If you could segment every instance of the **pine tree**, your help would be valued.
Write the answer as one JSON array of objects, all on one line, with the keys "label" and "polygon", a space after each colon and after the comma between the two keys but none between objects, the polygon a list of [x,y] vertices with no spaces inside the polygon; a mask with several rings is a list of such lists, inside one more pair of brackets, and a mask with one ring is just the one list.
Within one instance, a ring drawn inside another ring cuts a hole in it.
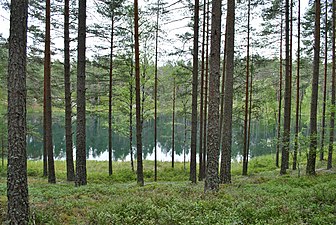
[{"label": "pine tree", "polygon": [[217,131],[220,129],[219,118],[219,111],[220,97],[219,93],[220,79],[220,54],[221,32],[221,0],[213,0],[212,3],[211,43],[210,52],[211,59],[210,60],[210,66],[209,89],[209,111],[210,111],[208,124],[207,145],[207,157],[208,161],[207,161],[205,185],[205,192],[210,191],[218,191],[219,187],[219,182],[218,169],[219,163],[220,141],[220,135]]},{"label": "pine tree", "polygon": [[223,121],[223,130],[222,149],[221,160],[220,183],[231,183],[231,153],[232,131],[232,120],[233,98],[233,84],[234,62],[234,38],[235,16],[235,0],[228,0],[227,16],[227,20],[226,26],[227,32],[226,57],[226,77],[225,81],[224,102],[224,107],[225,113]]},{"label": "pine tree", "polygon": [[12,1],[10,7],[10,25],[9,48],[8,77],[8,163],[7,177],[8,217],[8,224],[28,224],[29,220],[29,208],[28,193],[27,170],[26,141],[26,58],[27,38],[28,0],[19,0],[17,1]]},{"label": "pine tree", "polygon": [[248,124],[249,116],[248,118],[249,106],[249,86],[250,66],[250,16],[251,4],[250,0],[248,0],[248,12],[247,33],[247,44],[246,65],[246,74],[245,95],[245,108],[244,129],[244,139],[243,160],[243,168],[242,175],[247,175],[248,165],[248,160],[249,150],[247,147],[248,143],[247,142],[248,136],[247,131],[248,133]]},{"label": "pine tree", "polygon": [[335,104],[336,88],[335,84],[336,74],[336,58],[335,49],[336,29],[336,0],[333,0],[332,5],[332,83],[331,104],[330,125],[329,145],[328,150],[328,160],[327,169],[331,169],[332,167],[332,157],[333,153],[334,137],[335,116]]},{"label": "pine tree", "polygon": [[282,147],[281,167],[280,174],[285,174],[286,172],[288,161],[287,157],[288,155],[290,144],[290,126],[291,104],[291,85],[290,62],[290,31],[289,24],[290,26],[289,19],[289,0],[285,0],[285,40],[286,54],[285,85],[285,94],[284,117],[284,125]]},{"label": "pine tree", "polygon": [[85,84],[86,59],[85,55],[86,41],[86,0],[79,0],[78,31],[78,35],[77,74],[77,122],[76,145],[76,175],[75,182],[76,186],[87,185],[86,159],[86,107],[85,92],[86,94]]},{"label": "pine tree", "polygon": [[69,29],[70,25],[70,11],[69,7],[70,3],[70,0],[64,0],[64,7],[64,78],[65,100],[65,122],[66,154],[67,181],[74,181],[75,179],[74,165],[73,156],[73,151],[72,128],[72,116],[71,95],[70,72],[70,33]]},{"label": "pine tree", "polygon": [[307,174],[311,175],[315,175],[316,154],[317,144],[317,111],[318,89],[319,69],[319,65],[320,55],[319,57],[320,49],[320,15],[321,11],[320,4],[320,0],[315,0],[315,20],[314,43],[314,54],[313,69],[312,92],[311,102],[310,123],[310,147],[309,149],[306,170]]},{"label": "pine tree", "polygon": [[192,92],[192,115],[191,138],[191,148],[190,171],[190,179],[192,183],[196,183],[197,178],[196,173],[196,160],[197,138],[197,102],[198,94],[197,96],[198,82],[198,47],[199,25],[199,0],[195,0],[194,11],[194,31],[193,54],[193,69]]},{"label": "pine tree", "polygon": [[45,138],[44,143],[48,156],[48,183],[56,183],[54,163],[53,149],[52,136],[52,116],[51,93],[51,87],[50,78],[51,74],[50,43],[50,0],[46,0],[46,20],[45,41],[44,74],[44,120],[45,125],[44,126]]},{"label": "pine tree", "polygon": [[144,184],[143,169],[142,154],[142,133],[141,118],[140,89],[140,70],[139,49],[139,33],[138,28],[139,30],[138,19],[139,21],[138,12],[138,1],[134,0],[134,34],[135,46],[134,44],[135,52],[135,68],[136,90],[136,128],[137,150],[137,183],[141,186],[145,185]]},{"label": "pine tree", "polygon": [[299,107],[300,103],[300,24],[301,26],[300,19],[300,10],[301,2],[302,1],[298,0],[298,38],[297,43],[298,41],[297,54],[297,71],[296,98],[296,108],[295,127],[295,140],[293,158],[293,170],[296,170],[297,164],[297,156],[299,144],[298,136],[299,134],[299,121],[300,111]]}]

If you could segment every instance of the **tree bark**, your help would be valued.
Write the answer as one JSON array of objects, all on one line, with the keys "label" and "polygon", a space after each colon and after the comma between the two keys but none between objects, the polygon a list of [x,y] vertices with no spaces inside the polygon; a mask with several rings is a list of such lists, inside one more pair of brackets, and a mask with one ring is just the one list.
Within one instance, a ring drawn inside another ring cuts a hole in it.
[{"label": "tree bark", "polygon": [[[280,27],[281,25],[280,32],[280,54],[279,73],[279,83],[278,106],[278,117],[277,132],[277,136],[276,155],[276,167],[279,167],[279,161],[281,138],[281,122],[282,102],[282,93],[283,73],[283,64],[282,66],[283,60],[282,54],[283,42],[283,20],[282,13],[281,11]],[[282,6],[281,9],[282,11]]]},{"label": "tree bark", "polygon": [[308,154],[307,164],[306,169],[306,173],[309,175],[315,175],[316,154],[317,144],[317,110],[318,90],[319,68],[319,64],[320,58],[319,54],[320,50],[320,10],[321,12],[320,4],[320,0],[315,0],[315,20],[314,43],[314,54],[313,69],[312,92],[311,102],[310,125],[310,148]]},{"label": "tree bark", "polygon": [[227,31],[227,27],[226,26],[225,33],[224,48],[223,61],[222,76],[221,93],[221,98],[220,103],[221,101],[220,112],[220,133],[221,137],[220,141],[222,141],[223,120],[224,120],[224,98],[225,84],[225,80],[226,72],[225,74],[226,58],[227,41],[227,37],[226,35]]},{"label": "tree bark", "polygon": [[75,179],[74,167],[73,154],[72,127],[72,115],[71,96],[70,73],[70,35],[69,28],[70,24],[69,19],[70,15],[69,4],[69,0],[65,0],[64,13],[64,74],[65,96],[65,126],[66,148],[66,156],[67,178],[68,181],[74,181]]},{"label": "tree bark", "polygon": [[327,86],[328,58],[328,24],[327,26],[328,18],[328,0],[326,0],[325,3],[325,35],[324,62],[324,74],[323,93],[323,98],[322,117],[322,123],[321,130],[322,128],[321,135],[321,143],[320,156],[320,160],[323,161],[324,159],[324,147],[325,131],[326,105]]},{"label": "tree bark", "polygon": [[204,78],[205,58],[205,34],[206,14],[206,0],[204,0],[203,5],[203,14],[202,35],[202,39],[201,60],[201,77],[200,98],[200,116],[199,137],[199,181],[203,181],[203,173],[202,175],[203,167],[203,133],[204,121],[203,116],[204,110],[203,112],[204,104]]},{"label": "tree bark", "polygon": [[191,148],[190,171],[190,179],[192,183],[196,183],[197,178],[196,173],[196,162],[197,140],[197,103],[198,75],[198,46],[199,24],[199,0],[195,0],[194,13],[194,31],[193,54],[193,78],[192,85],[192,115],[191,138]]},{"label": "tree bark", "polygon": [[154,94],[154,105],[155,103],[154,110],[154,156],[155,154],[154,163],[154,181],[157,181],[157,95],[158,75],[158,42],[159,36],[158,38],[159,26],[159,22],[160,4],[160,0],[158,0],[157,3],[157,13],[156,22],[155,45],[155,75]]},{"label": "tree bark", "polygon": [[[130,150],[131,166],[132,171],[134,171],[133,151],[133,114],[133,60],[131,57],[131,63],[130,80],[129,87],[130,95],[129,112],[129,146]],[[132,56],[133,54],[133,46],[132,48]]]},{"label": "tree bark", "polygon": [[285,39],[286,53],[285,86],[285,94],[284,117],[284,124],[283,137],[282,146],[281,165],[280,174],[286,174],[288,159],[287,161],[287,156],[289,152],[290,142],[290,128],[291,106],[291,82],[290,65],[291,67],[290,58],[290,44],[289,15],[289,0],[286,0],[285,5]]},{"label": "tree bark", "polygon": [[136,89],[136,125],[137,147],[137,183],[141,186],[145,185],[144,184],[143,170],[142,153],[142,136],[141,131],[142,133],[141,120],[141,110],[140,97],[141,99],[140,92],[140,71],[139,50],[139,34],[138,27],[139,29],[138,22],[138,0],[134,0],[134,29],[135,46],[134,44],[135,50],[135,67]]},{"label": "tree bark", "polygon": [[111,15],[111,32],[110,43],[111,41],[110,48],[110,59],[109,78],[109,117],[108,121],[109,125],[108,132],[108,138],[109,138],[108,142],[109,162],[109,173],[110,177],[113,173],[112,162],[112,149],[113,151],[112,142],[112,98],[113,78],[113,53],[114,33],[114,12],[112,12]]},{"label": "tree bark", "polygon": [[86,118],[85,83],[85,70],[86,60],[85,56],[86,48],[86,0],[79,0],[79,12],[78,19],[79,17],[78,26],[78,47],[77,78],[77,117],[76,150],[76,177],[75,182],[76,186],[87,185],[86,158]]},{"label": "tree bark", "polygon": [[220,126],[219,115],[220,93],[219,95],[220,79],[220,54],[221,32],[221,0],[212,0],[212,15],[211,32],[210,63],[209,91],[209,111],[210,111],[208,124],[207,145],[207,162],[205,184],[204,188],[205,192],[212,191],[218,191],[219,187],[219,183],[218,168],[219,164],[220,142],[220,136],[219,132]]},{"label": "tree bark", "polygon": [[203,179],[205,178],[207,149],[207,127],[208,101],[208,86],[209,66],[209,26],[210,22],[209,9],[210,5],[209,0],[207,2],[207,11],[206,9],[207,14],[206,37],[206,44],[205,63],[205,72],[204,97],[204,120],[203,127],[204,125],[203,136],[203,160],[202,162],[203,166],[202,171],[202,175]]},{"label": "tree bark", "polygon": [[7,179],[8,215],[8,224],[28,224],[29,220],[29,208],[28,193],[27,170],[26,141],[26,58],[27,36],[28,0],[19,0],[17,1],[12,1],[10,7],[10,25],[9,48],[8,75],[7,79],[8,89],[8,162]]},{"label": "tree bark", "polygon": [[44,98],[45,96],[45,110],[44,114],[45,118],[45,143],[46,149],[48,156],[48,183],[56,183],[54,163],[53,149],[52,136],[52,114],[51,91],[51,84],[50,80],[51,72],[50,49],[50,0],[46,0],[46,20],[45,41],[44,64],[45,93]]},{"label": "tree bark", "polygon": [[[289,71],[290,79],[290,85],[289,92],[290,100],[292,97],[292,86],[293,66],[293,0],[291,0],[290,3],[290,37],[289,57],[289,67],[290,73]],[[286,164],[286,169],[290,169],[289,168],[290,143],[289,144],[288,151],[286,151],[286,158],[285,156]],[[291,116],[290,115],[289,120],[291,120]],[[291,114],[291,109],[290,112]],[[290,138],[290,133],[289,136]],[[291,105],[290,106],[291,108]]]},{"label": "tree bark", "polygon": [[331,169],[332,167],[333,143],[334,143],[334,134],[335,114],[335,95],[336,89],[335,85],[336,67],[336,58],[335,49],[336,29],[336,0],[333,0],[332,5],[332,84],[331,105],[330,126],[329,146],[328,149],[328,158],[327,169]]},{"label": "tree bark", "polygon": [[231,183],[231,159],[232,125],[232,118],[233,96],[233,84],[234,62],[234,36],[235,14],[235,0],[228,0],[227,19],[227,49],[226,72],[226,76],[224,98],[224,108],[225,114],[223,122],[223,131],[222,149],[221,160],[220,183]]},{"label": "tree bark", "polygon": [[297,82],[296,87],[297,85],[296,94],[296,109],[295,136],[294,150],[293,159],[293,170],[296,170],[297,166],[297,155],[299,144],[298,136],[299,132],[299,117],[300,111],[299,107],[300,99],[300,27],[301,23],[300,18],[300,9],[301,3],[300,5],[300,0],[298,0],[298,38],[297,43],[298,41],[297,52]]},{"label": "tree bark", "polygon": [[245,95],[245,109],[244,128],[244,140],[243,159],[243,168],[242,175],[247,175],[248,165],[248,158],[249,152],[247,148],[247,144],[248,134],[247,135],[248,129],[248,119],[249,121],[248,115],[249,109],[248,111],[249,103],[249,86],[250,66],[250,9],[251,3],[250,5],[250,0],[248,0],[248,14],[247,33],[247,46],[246,65],[246,76]]},{"label": "tree bark", "polygon": [[252,111],[252,104],[253,88],[253,75],[251,72],[250,87],[250,91],[249,95],[250,93],[249,100],[249,112],[248,119],[249,117],[248,124],[248,129],[247,133],[248,135],[247,146],[247,150],[251,149],[250,148],[251,131],[251,121],[252,115],[251,117]]}]

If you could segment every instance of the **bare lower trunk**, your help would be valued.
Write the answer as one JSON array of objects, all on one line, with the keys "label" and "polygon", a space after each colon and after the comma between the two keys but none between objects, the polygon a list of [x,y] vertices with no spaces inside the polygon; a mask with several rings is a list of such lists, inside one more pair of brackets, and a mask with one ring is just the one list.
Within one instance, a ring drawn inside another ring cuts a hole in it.
[{"label": "bare lower trunk", "polygon": [[250,0],[248,2],[248,16],[247,35],[247,47],[246,66],[246,76],[245,95],[245,109],[244,128],[244,140],[243,159],[243,168],[242,175],[247,175],[248,165],[248,156],[249,152],[247,146],[247,142],[248,136],[247,131],[248,133],[248,119],[249,91],[249,87],[250,63],[250,14]]},{"label": "bare lower trunk", "polygon": [[296,98],[296,113],[295,132],[295,142],[294,146],[293,163],[293,170],[296,170],[297,166],[297,155],[299,144],[298,138],[299,130],[299,113],[300,91],[300,0],[298,0],[298,35],[297,62],[297,71]]},{"label": "bare lower trunk", "polygon": [[28,10],[28,0],[22,0],[20,1],[12,1],[10,7],[10,25],[9,48],[8,75],[7,83],[8,91],[8,162],[7,179],[8,215],[8,224],[28,224],[29,220],[29,208],[28,193],[27,170],[26,141],[26,69],[27,26]]},{"label": "bare lower trunk", "polygon": [[202,175],[203,179],[205,178],[206,174],[206,167],[207,147],[207,129],[208,101],[208,85],[209,65],[209,40],[210,36],[209,31],[210,18],[209,13],[209,4],[210,6],[209,0],[207,2],[207,11],[206,9],[207,17],[207,23],[206,28],[207,26],[206,37],[206,41],[205,70],[205,74],[204,101],[204,110],[203,137],[203,157],[202,162],[203,166],[202,171]]},{"label": "bare lower trunk", "polygon": [[278,103],[278,113],[277,132],[277,136],[276,155],[276,167],[279,167],[279,161],[281,138],[281,121],[282,103],[282,82],[283,68],[282,64],[283,62],[282,56],[283,38],[283,31],[282,12],[281,14],[281,18],[280,27],[281,25],[280,32],[280,54],[279,73],[279,84]]},{"label": "bare lower trunk", "polygon": [[112,17],[111,22],[111,38],[110,55],[110,59],[109,78],[109,117],[108,121],[109,125],[108,132],[108,143],[109,161],[108,163],[109,167],[109,175],[111,176],[113,172],[112,163],[112,118],[112,98],[113,78],[113,53],[114,25],[114,18],[113,11],[111,17]]},{"label": "bare lower trunk", "polygon": [[138,18],[138,1],[136,0],[134,2],[134,30],[135,28],[134,34],[135,46],[134,44],[135,50],[135,67],[136,89],[136,126],[137,148],[137,183],[141,186],[145,185],[144,184],[143,170],[142,153],[142,133],[141,119],[140,88],[140,70],[139,49],[139,45]]},{"label": "bare lower trunk", "polygon": [[158,0],[157,5],[157,9],[156,28],[156,32],[155,37],[156,41],[155,48],[155,76],[154,95],[154,102],[155,106],[154,113],[154,156],[155,154],[154,163],[154,181],[157,181],[157,94],[158,74],[158,40],[159,22],[160,4],[160,0]]},{"label": "bare lower trunk", "polygon": [[332,167],[332,158],[334,139],[334,133],[335,113],[335,98],[336,86],[335,88],[336,64],[335,44],[336,34],[336,0],[333,0],[332,8],[332,89],[331,102],[332,108],[331,106],[330,125],[329,148],[328,149],[328,160],[327,169],[331,169]]},{"label": "bare lower trunk", "polygon": [[[134,171],[133,150],[133,112],[133,58],[131,58],[130,78],[130,84],[129,82],[130,88],[129,86],[130,95],[129,112],[129,143],[131,163],[131,167],[132,171]],[[132,49],[132,57],[134,52],[133,51],[133,46]]]},{"label": "bare lower trunk", "polygon": [[321,140],[320,159],[321,161],[324,160],[324,147],[325,131],[326,105],[327,85],[327,76],[328,68],[327,70],[328,64],[328,25],[327,27],[328,19],[328,1],[326,0],[325,3],[325,39],[324,58],[324,74],[323,93],[323,98],[322,117],[322,123],[321,130],[322,128],[321,135]]},{"label": "bare lower trunk", "polygon": [[191,138],[191,148],[190,171],[190,179],[192,183],[196,183],[197,178],[196,173],[196,162],[197,140],[197,102],[198,74],[198,48],[199,18],[199,0],[195,0],[194,15],[194,32],[193,55],[193,70],[192,93],[192,115]]},{"label": "bare lower trunk", "polygon": [[203,112],[204,104],[204,79],[205,59],[205,32],[206,12],[206,0],[204,0],[203,5],[203,23],[202,28],[203,26],[202,33],[202,40],[201,61],[201,77],[200,98],[200,116],[199,137],[199,181],[203,181],[203,173],[202,175],[203,167],[203,133],[204,121],[203,117],[204,111]]},{"label": "bare lower trunk", "polygon": [[231,159],[232,125],[232,118],[233,96],[233,84],[234,62],[234,36],[235,14],[235,0],[228,0],[227,19],[227,46],[227,50],[226,75],[224,103],[224,108],[225,114],[223,122],[224,123],[223,128],[222,152],[221,156],[221,160],[220,183],[231,183]]},{"label": "bare lower trunk", "polygon": [[50,0],[46,0],[46,20],[45,52],[44,60],[45,60],[44,64],[45,94],[45,110],[44,114],[45,118],[45,141],[46,149],[48,156],[48,183],[56,183],[53,152],[52,133],[52,114],[51,91],[51,84],[50,80],[51,72],[50,49]]},{"label": "bare lower trunk", "polygon": [[286,42],[285,40],[286,52],[286,61],[285,88],[285,96],[284,117],[284,126],[283,135],[282,148],[281,167],[280,174],[286,174],[288,160],[287,157],[289,152],[290,142],[290,126],[291,104],[291,85],[290,64],[290,56],[289,25],[289,0],[286,0],[285,7],[285,36]]},{"label": "bare lower trunk", "polygon": [[78,48],[77,84],[77,119],[76,142],[76,172],[75,185],[78,186],[87,185],[86,159],[86,102],[85,95],[86,91],[85,86],[85,71],[86,60],[85,56],[86,40],[86,0],[82,0],[84,1],[79,1],[79,11],[78,34]]},{"label": "bare lower trunk", "polygon": [[313,68],[312,91],[311,103],[310,126],[310,148],[308,154],[306,173],[310,175],[315,175],[316,154],[317,144],[317,111],[318,89],[319,69],[319,65],[320,37],[320,0],[315,0],[315,16],[316,14],[315,20],[314,43],[314,61]]},{"label": "bare lower trunk", "polygon": [[74,167],[73,154],[72,127],[72,116],[71,95],[70,72],[70,50],[69,19],[70,14],[69,9],[69,0],[65,0],[64,15],[64,72],[65,94],[65,123],[66,153],[67,181],[74,181],[75,179]]},{"label": "bare lower trunk", "polygon": [[207,169],[204,189],[205,192],[210,191],[218,191],[219,187],[219,178],[218,174],[220,146],[220,135],[218,131],[220,130],[219,111],[220,97],[219,93],[220,81],[220,53],[221,31],[221,0],[213,0],[212,3],[211,43],[210,54],[211,58],[209,84],[209,111],[210,111],[208,124],[207,145]]}]

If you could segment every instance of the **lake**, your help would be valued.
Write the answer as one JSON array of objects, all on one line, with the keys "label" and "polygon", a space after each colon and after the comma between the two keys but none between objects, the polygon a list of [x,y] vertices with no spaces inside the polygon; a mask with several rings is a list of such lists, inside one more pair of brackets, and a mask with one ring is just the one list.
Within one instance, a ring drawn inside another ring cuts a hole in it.
[{"label": "lake", "polygon": [[[87,115],[86,127],[87,131],[86,146],[88,160],[108,160],[108,129],[107,118],[94,115]],[[250,157],[273,153],[275,152],[275,146],[274,139],[276,130],[256,123],[252,123],[251,134]],[[42,122],[42,115],[29,114],[27,120],[28,129],[27,146],[27,150],[28,158],[34,160],[42,160],[43,144],[42,139],[43,135]],[[171,161],[171,131],[171,118],[167,117],[158,118],[157,156],[159,161]],[[191,124],[189,120],[187,124],[186,140],[184,140],[184,118],[177,118],[175,124],[175,161],[183,161],[185,156],[186,161],[189,161],[190,157],[189,153],[190,149],[190,134]],[[55,159],[61,160],[65,160],[65,140],[64,117],[60,116],[54,116],[52,126],[54,153]],[[112,138],[113,152],[113,161],[130,161],[130,147],[128,132],[123,131],[121,132],[113,132]],[[144,123],[143,130],[143,158],[146,160],[154,160],[154,125],[153,120]],[[235,126],[233,131],[232,158],[241,161],[242,137],[242,128]],[[136,152],[135,123],[133,124],[133,135],[132,148],[134,153]],[[75,135],[76,124],[73,121],[73,131]],[[76,143],[74,134],[74,156]]]}]

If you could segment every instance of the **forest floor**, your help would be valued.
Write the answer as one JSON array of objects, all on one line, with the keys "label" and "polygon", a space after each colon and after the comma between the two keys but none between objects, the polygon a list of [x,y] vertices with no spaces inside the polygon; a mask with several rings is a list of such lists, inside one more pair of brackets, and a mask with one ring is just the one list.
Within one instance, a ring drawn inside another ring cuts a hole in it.
[{"label": "forest floor", "polygon": [[[289,170],[288,175],[280,176],[279,171],[274,165],[274,156],[265,156],[252,159],[249,165],[249,176],[240,176],[241,164],[233,162],[232,169],[233,177],[231,185],[221,185],[219,192],[204,194],[204,182],[198,182],[195,186],[188,181],[188,170],[184,170],[183,163],[176,163],[173,170],[170,162],[159,162],[158,182],[153,182],[153,162],[145,161],[145,187],[139,187],[135,181],[136,175],[131,171],[129,162],[114,162],[114,176],[107,176],[107,162],[87,161],[88,175],[88,186],[75,187],[74,184],[65,180],[65,161],[56,161],[57,184],[48,184],[47,179],[42,177],[42,161],[29,161],[28,165],[31,224],[212,224],[336,224],[336,170],[324,170],[326,162],[318,162],[317,176],[305,176],[303,169],[299,172]],[[0,173],[0,223],[5,223],[6,213],[6,171],[2,169]]]}]

